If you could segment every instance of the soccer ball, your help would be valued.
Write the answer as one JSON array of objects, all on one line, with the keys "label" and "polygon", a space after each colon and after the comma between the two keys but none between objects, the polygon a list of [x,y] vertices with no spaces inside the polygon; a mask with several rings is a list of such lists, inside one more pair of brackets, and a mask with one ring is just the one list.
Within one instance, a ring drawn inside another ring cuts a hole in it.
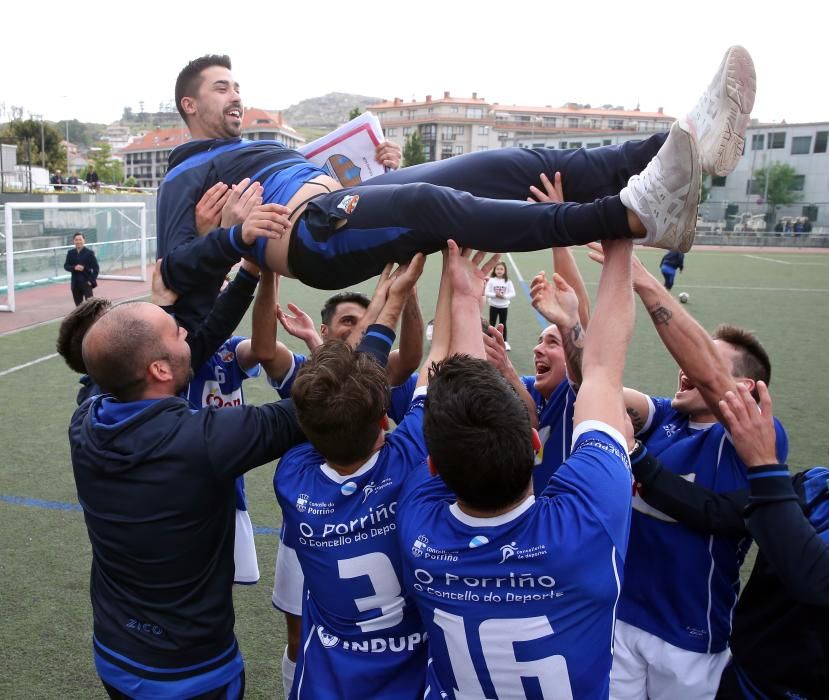
[{"label": "soccer ball", "polygon": [[685,292],[681,292],[678,296],[679,301],[684,304],[688,303],[689,299],[689,295]]}]

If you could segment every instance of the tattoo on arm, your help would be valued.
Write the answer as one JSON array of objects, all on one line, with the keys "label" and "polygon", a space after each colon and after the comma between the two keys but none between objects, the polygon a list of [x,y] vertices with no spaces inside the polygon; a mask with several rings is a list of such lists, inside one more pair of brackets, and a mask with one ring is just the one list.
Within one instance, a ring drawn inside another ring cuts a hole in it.
[{"label": "tattoo on arm", "polygon": [[627,413],[631,420],[634,430],[634,435],[640,431],[644,428],[645,423],[645,419],[638,410],[632,407],[627,407]]},{"label": "tattoo on arm", "polygon": [[578,386],[582,383],[582,374],[581,370],[584,340],[584,332],[580,323],[576,322],[577,323],[564,334],[564,346],[566,363],[571,381]]},{"label": "tattoo on arm", "polygon": [[663,324],[667,326],[672,318],[672,312],[668,309],[662,306],[659,306],[654,309],[649,311],[654,324],[657,326]]}]

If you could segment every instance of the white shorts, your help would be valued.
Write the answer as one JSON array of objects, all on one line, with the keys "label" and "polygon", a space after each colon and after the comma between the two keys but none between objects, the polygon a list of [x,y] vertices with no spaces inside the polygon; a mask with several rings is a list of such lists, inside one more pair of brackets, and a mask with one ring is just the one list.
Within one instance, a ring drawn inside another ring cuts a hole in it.
[{"label": "white shorts", "polygon": [[235,568],[234,583],[247,585],[257,583],[260,576],[251,520],[247,510],[236,510],[235,527],[234,558]]},{"label": "white shorts", "polygon": [[273,606],[286,613],[301,617],[302,613],[302,598],[304,583],[304,576],[295,550],[280,541],[277,549],[274,586],[272,597]]},{"label": "white shorts", "polygon": [[728,650],[713,654],[692,652],[672,645],[652,634],[617,619],[615,627],[613,663],[611,672],[610,695],[611,700],[701,700],[714,698],[717,692],[721,675],[731,655]]}]

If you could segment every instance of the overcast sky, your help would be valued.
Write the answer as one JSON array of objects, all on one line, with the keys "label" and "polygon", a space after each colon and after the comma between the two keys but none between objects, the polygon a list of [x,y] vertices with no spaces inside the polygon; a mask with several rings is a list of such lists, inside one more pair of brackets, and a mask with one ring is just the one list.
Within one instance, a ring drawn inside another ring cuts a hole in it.
[{"label": "overcast sky", "polygon": [[275,110],[333,91],[409,100],[441,95],[445,89],[458,96],[477,95],[503,104],[560,105],[568,101],[619,105],[681,116],[696,100],[730,44],[741,43],[753,53],[758,75],[758,93],[753,115],[764,121],[829,121],[827,8],[820,3],[792,0],[775,4],[701,0],[691,3],[639,0],[518,3],[461,0],[266,2],[253,3],[206,0],[186,3],[189,13],[174,2],[106,3],[50,1],[5,3],[1,44],[0,104],[24,106],[25,114],[42,113],[51,121],[67,118],[106,123],[119,119],[125,106],[155,111],[162,101],[172,100],[175,77],[186,61],[205,53],[229,53],[245,104]]}]

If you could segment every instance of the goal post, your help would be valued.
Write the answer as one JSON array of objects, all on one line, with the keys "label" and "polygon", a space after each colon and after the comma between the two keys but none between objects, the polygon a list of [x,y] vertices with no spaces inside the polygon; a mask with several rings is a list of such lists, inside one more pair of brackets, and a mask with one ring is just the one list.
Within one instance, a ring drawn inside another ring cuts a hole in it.
[{"label": "goal post", "polygon": [[[16,305],[15,290],[26,285],[64,281],[68,275],[63,269],[63,261],[67,249],[65,238],[72,229],[94,234],[95,240],[88,240],[87,244],[96,254],[100,268],[99,279],[147,282],[148,247],[146,202],[5,202],[4,210],[6,304],[0,303],[0,311],[14,312]],[[18,244],[24,240],[23,232],[33,225],[25,220],[38,219],[39,233],[44,233],[45,222],[49,222],[55,231],[51,237],[44,235],[26,238],[26,247],[19,246],[15,251],[15,230],[19,230]],[[53,244],[38,247],[37,240]]]}]

